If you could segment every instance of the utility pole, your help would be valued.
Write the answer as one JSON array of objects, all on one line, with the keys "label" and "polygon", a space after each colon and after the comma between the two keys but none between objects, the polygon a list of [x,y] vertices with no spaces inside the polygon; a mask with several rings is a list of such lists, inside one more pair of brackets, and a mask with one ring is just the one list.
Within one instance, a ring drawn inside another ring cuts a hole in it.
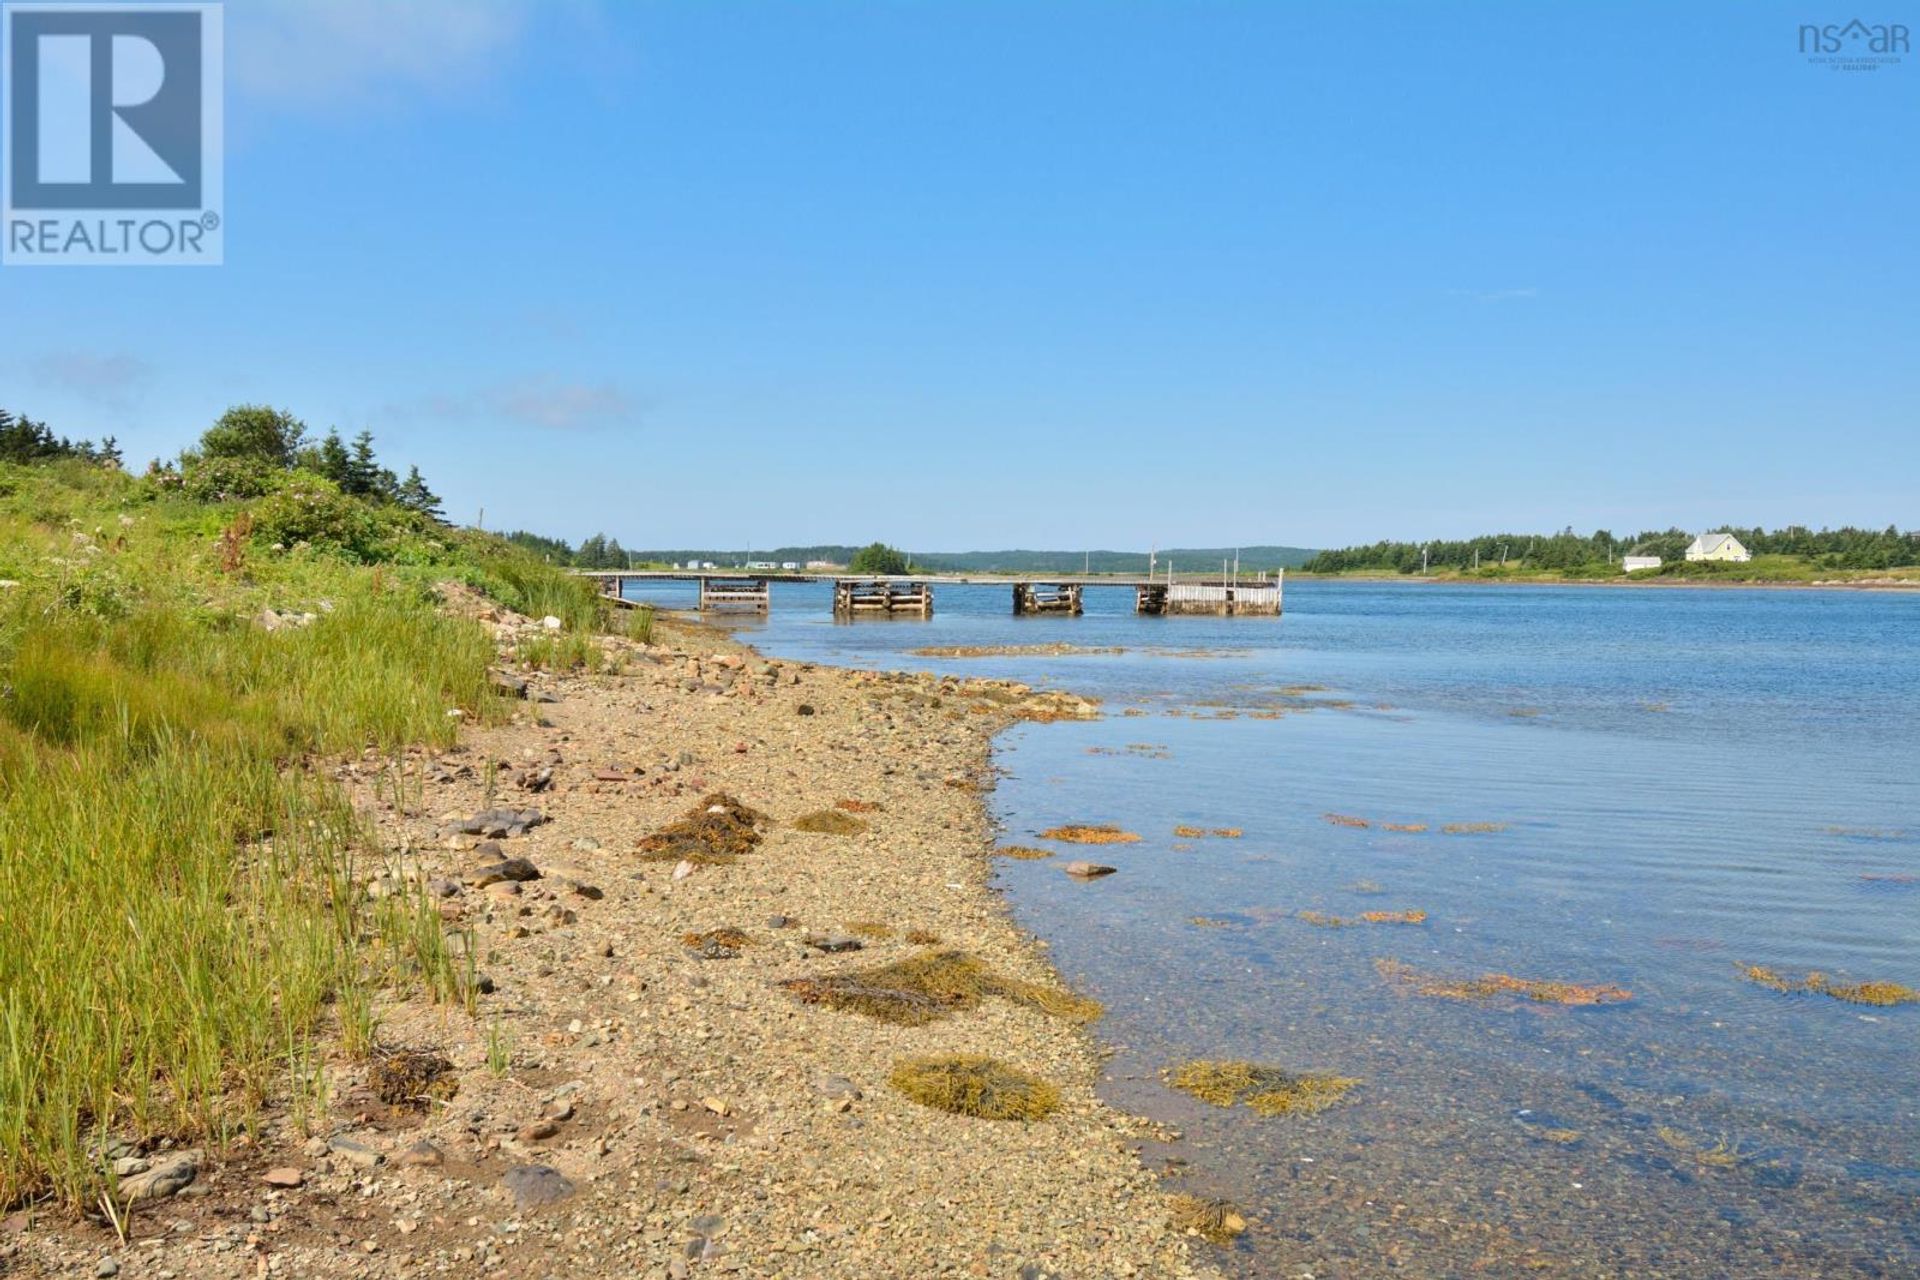
[{"label": "utility pole", "polygon": [[1428,573],[1429,561],[1429,550],[1427,546],[1423,545],[1422,552],[1423,557],[1422,574],[1424,576]]},{"label": "utility pole", "polygon": [[485,517],[484,505],[479,510],[476,524],[476,528],[484,531],[484,515]]}]

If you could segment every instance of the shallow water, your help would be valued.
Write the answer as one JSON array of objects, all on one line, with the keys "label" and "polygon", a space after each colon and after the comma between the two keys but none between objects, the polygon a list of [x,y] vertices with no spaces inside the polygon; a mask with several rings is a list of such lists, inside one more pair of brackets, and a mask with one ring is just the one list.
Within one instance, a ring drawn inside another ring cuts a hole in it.
[{"label": "shallow water", "polygon": [[[1058,822],[1118,822],[1144,840],[1096,851],[1121,874],[1083,885],[1046,862],[1006,862],[999,876],[1019,921],[1048,942],[1067,980],[1107,1002],[1113,1102],[1172,1122],[1185,1137],[1147,1157],[1189,1161],[1178,1181],[1249,1206],[1257,1226],[1224,1260],[1245,1276],[1494,1275],[1909,1276],[1920,1270],[1920,1006],[1873,1008],[1748,984],[1737,965],[1920,985],[1920,596],[1802,591],[1568,589],[1292,583],[1283,619],[1136,618],[1126,591],[1091,591],[1085,618],[1012,618],[1004,589],[940,587],[932,621],[833,625],[823,587],[776,588],[773,617],[743,629],[766,652],[821,661],[1003,675],[1102,697],[1100,722],[1021,727],[1001,739],[995,816],[1023,844]],[[1347,1103],[1316,1116],[1268,1119],[1210,1108],[1163,1086],[1160,1071],[1191,1057],[1242,1057],[1362,1078]],[[1422,996],[1381,976],[1381,958],[1448,980],[1494,972],[1630,988],[1629,1003],[1572,1009],[1517,999],[1472,1004]],[[915,646],[1052,644],[1122,647],[1120,654],[942,660],[911,656]],[[1298,912],[1427,911],[1425,924],[1314,928]],[[1240,838],[1179,839],[1180,825],[1241,828]],[[1499,824],[1498,830],[1446,834],[1446,824]]]}]

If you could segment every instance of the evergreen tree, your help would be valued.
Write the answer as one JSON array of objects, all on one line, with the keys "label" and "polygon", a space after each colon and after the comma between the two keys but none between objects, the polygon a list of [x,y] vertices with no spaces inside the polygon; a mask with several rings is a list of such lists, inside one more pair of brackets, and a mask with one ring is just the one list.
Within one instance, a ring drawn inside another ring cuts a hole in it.
[{"label": "evergreen tree", "polygon": [[318,448],[312,468],[344,489],[353,466],[349,455],[337,429],[331,429]]},{"label": "evergreen tree", "polygon": [[398,485],[396,498],[400,505],[440,523],[446,522],[441,501],[427,486],[417,466],[411,466],[405,480]]}]

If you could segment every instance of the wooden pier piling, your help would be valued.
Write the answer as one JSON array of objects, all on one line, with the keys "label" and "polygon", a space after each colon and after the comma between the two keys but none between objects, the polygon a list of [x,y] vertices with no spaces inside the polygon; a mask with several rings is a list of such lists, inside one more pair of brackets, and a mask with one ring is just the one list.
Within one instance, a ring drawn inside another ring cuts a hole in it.
[{"label": "wooden pier piling", "polygon": [[770,612],[770,585],[766,579],[745,577],[703,577],[698,580],[699,594],[698,608],[702,612],[725,610],[749,610],[764,614]]},{"label": "wooden pier piling", "polygon": [[1083,612],[1081,583],[1063,583],[1020,582],[1013,585],[1013,610],[1016,615],[1057,613],[1078,616]]},{"label": "wooden pier piling", "polygon": [[933,610],[931,586],[925,582],[907,582],[882,579],[863,579],[843,578],[835,580],[833,614],[840,619],[904,616],[931,617]]}]

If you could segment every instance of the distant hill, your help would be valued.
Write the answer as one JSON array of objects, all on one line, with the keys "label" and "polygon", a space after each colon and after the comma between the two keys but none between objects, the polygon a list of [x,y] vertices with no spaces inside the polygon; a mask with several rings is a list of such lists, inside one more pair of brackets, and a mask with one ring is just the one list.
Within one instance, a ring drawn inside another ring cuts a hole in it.
[{"label": "distant hill", "polygon": [[[1083,572],[1145,574],[1151,561],[1147,551],[1059,551],[1005,550],[956,552],[912,552],[913,565],[932,571],[953,571],[1043,573],[1078,573]],[[859,548],[851,545],[820,545],[751,550],[679,549],[631,550],[634,562],[653,561],[682,564],[690,560],[725,566],[768,561],[776,563],[822,561],[845,565]],[[1238,548],[1242,572],[1300,567],[1317,553],[1312,549],[1272,545]],[[1163,572],[1170,560],[1176,570],[1186,572],[1215,568],[1236,554],[1233,548],[1177,548],[1159,551],[1153,564]]]}]

